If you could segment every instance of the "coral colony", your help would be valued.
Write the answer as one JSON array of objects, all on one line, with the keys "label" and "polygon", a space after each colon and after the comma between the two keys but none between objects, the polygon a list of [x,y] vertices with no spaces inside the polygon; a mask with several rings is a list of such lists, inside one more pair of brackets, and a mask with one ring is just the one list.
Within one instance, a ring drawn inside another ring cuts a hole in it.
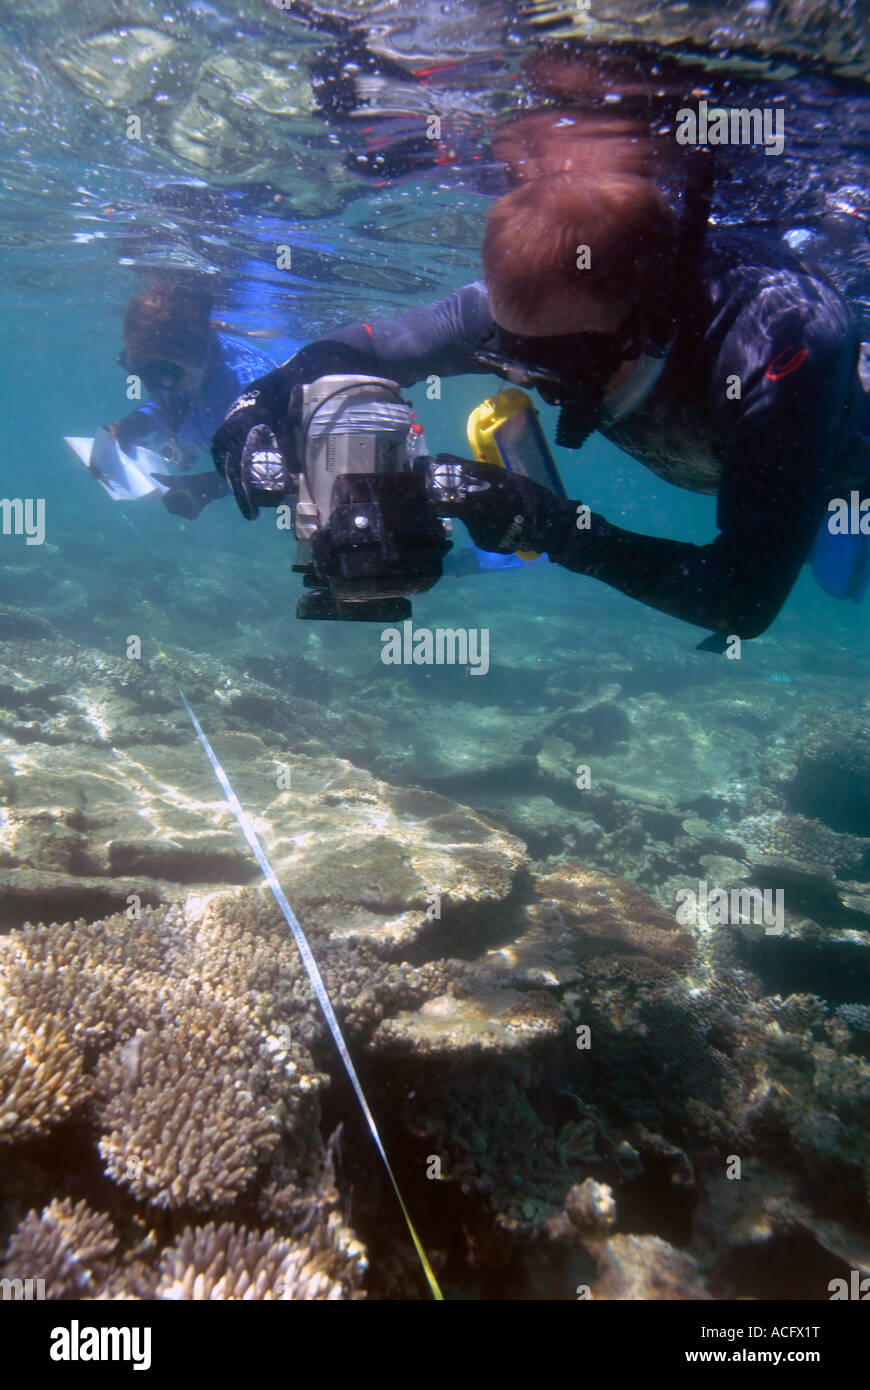
[{"label": "coral colony", "polygon": [[[766,1187],[749,1195],[769,1231],[796,1231],[849,1268],[859,1268],[860,1233],[842,1218],[835,1239],[805,1198],[806,1169],[863,1192],[867,1145],[868,1011],[862,1004],[781,991],[782,972],[796,946],[834,978],[858,948],[855,923],[870,914],[870,740],[846,698],[825,697],[809,720],[759,676],[754,717],[798,749],[787,771],[757,759],[751,799],[736,790],[747,773],[739,733],[713,754],[693,753],[708,798],[688,807],[667,786],[670,747],[686,756],[686,711],[663,712],[657,654],[649,647],[646,690],[625,698],[602,650],[594,688],[572,693],[558,657],[532,670],[538,757],[534,781],[514,736],[515,704],[489,705],[475,725],[474,765],[502,769],[487,815],[478,809],[451,697],[435,686],[420,730],[413,664],[389,693],[377,684],[334,723],[303,691],[330,678],[303,665],[270,683],[219,661],[180,655],[177,669],[207,711],[215,746],[240,796],[256,809],[280,881],[289,885],[376,1112],[389,1104],[393,1146],[421,1185],[460,1183],[503,1259],[517,1257],[512,1296],[540,1296],[542,1272],[532,1253],[545,1241],[556,1297],[706,1297],[754,1291],[738,1259],[731,1172],[764,1163]],[[330,1161],[337,1066],[286,926],[258,889],[235,826],[162,676],[45,633],[43,620],[3,609],[0,682],[9,693],[0,718],[5,933],[0,938],[0,1143],[19,1203],[0,1270],[5,1297],[92,1297],[322,1299],[420,1295],[403,1228],[367,1217],[384,1206],[375,1164],[356,1164],[351,1206]],[[645,1175],[666,1169],[706,1234],[704,1247],[678,1250],[655,1229],[657,1202]],[[412,728],[427,740],[443,793],[398,784]],[[733,730],[743,695],[720,681],[693,707]],[[30,1155],[36,1138],[50,1171],[96,1175],[48,1198]],[[613,1231],[626,1184],[644,1213],[642,1234]],[[458,1257],[447,1227],[427,1240],[439,1264]],[[734,986],[733,959],[756,980],[751,990]],[[253,706],[275,726],[250,731]],[[736,808],[716,817],[715,788]],[[741,814],[746,799],[770,809]],[[581,757],[593,775],[576,782]]]}]

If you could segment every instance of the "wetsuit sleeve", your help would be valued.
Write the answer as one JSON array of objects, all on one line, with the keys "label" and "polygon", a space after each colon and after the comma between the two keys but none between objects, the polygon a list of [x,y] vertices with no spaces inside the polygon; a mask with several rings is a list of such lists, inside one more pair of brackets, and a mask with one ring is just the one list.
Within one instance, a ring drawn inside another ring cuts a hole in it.
[{"label": "wetsuit sleeve", "polygon": [[215,467],[232,488],[241,511],[249,520],[257,516],[257,507],[251,502],[244,477],[243,456],[248,441],[256,437],[251,432],[259,428],[268,431],[269,446],[280,458],[288,478],[302,469],[293,428],[294,389],[330,374],[365,374],[386,377],[406,386],[431,375],[446,375],[485,370],[475,362],[474,350],[492,329],[485,285],[477,281],[441,301],[371,324],[360,323],[336,330],[304,347],[277,369],[249,383],[232,405],[210,443]]},{"label": "wetsuit sleeve", "polygon": [[840,297],[818,281],[791,273],[779,283],[774,279],[742,309],[722,341],[710,375],[709,404],[719,439],[722,470],[717,512],[718,538],[703,547],[624,531],[593,514],[589,530],[562,527],[548,550],[551,560],[598,579],[655,608],[703,627],[748,638],[760,635],[776,617],[808,555],[830,496],[835,466],[842,447],[857,351],[857,336]]},{"label": "wetsuit sleeve", "polygon": [[399,315],[366,323],[359,323],[330,332],[297,354],[294,363],[304,357],[307,362],[328,361],[340,354],[340,344],[351,350],[360,370],[385,376],[406,387],[431,375],[446,376],[492,370],[476,363],[474,355],[482,340],[492,330],[487,291],[482,281],[475,281],[442,300],[426,304]]},{"label": "wetsuit sleeve", "polygon": [[160,412],[155,402],[147,401],[143,405],[120,420],[115,426],[115,436],[120,448],[125,452],[153,433],[161,425]]}]

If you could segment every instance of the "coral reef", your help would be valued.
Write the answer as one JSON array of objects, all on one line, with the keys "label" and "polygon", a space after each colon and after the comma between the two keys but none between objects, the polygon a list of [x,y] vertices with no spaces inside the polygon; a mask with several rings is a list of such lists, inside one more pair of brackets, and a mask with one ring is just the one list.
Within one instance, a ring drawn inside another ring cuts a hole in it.
[{"label": "coral reef", "polygon": [[[706,683],[691,653],[669,673],[651,646],[630,668],[614,653],[575,690],[558,653],[544,680],[530,665],[525,699],[493,704],[443,672],[419,721],[419,681],[362,676],[355,654],[336,660],[329,631],[286,666],[262,657],[252,670],[177,651],[172,657],[308,934],[422,1237],[446,1290],[474,1288],[480,1297],[646,1299],[760,1296],[771,1268],[783,1296],[826,1297],[826,1282],[865,1248],[868,1228],[869,840],[793,804],[795,758],[773,750],[809,746],[793,688],[737,687],[720,669]],[[7,1168],[6,1274],[45,1277],[48,1298],[410,1298],[422,1293],[413,1253],[283,921],[269,902],[161,672],[33,634],[9,639],[0,672],[0,871],[5,931],[0,937],[0,1136]],[[785,932],[769,937],[757,922],[680,924],[674,894],[701,881],[720,888],[785,888]],[[325,712],[314,699],[322,673],[340,710],[354,687],[353,717]],[[744,1167],[741,1185],[722,1178],[735,1155]],[[578,762],[593,770],[588,788],[574,785]],[[798,1241],[800,1273],[783,1256]]]},{"label": "coral reef", "polygon": [[256,1057],[260,1036],[254,1028],[221,1006],[188,1005],[179,1019],[135,1034],[100,1062],[95,1078],[96,1090],[107,1097],[98,1114],[103,1134],[98,1144],[107,1175],[128,1186],[135,1196],[159,1207],[218,1208],[231,1202],[250,1182],[258,1166],[277,1144],[280,1133],[278,1098],[251,1059]]},{"label": "coral reef", "polygon": [[592,1297],[610,1301],[643,1300],[648,1301],[709,1299],[711,1295],[704,1286],[695,1262],[691,1257],[656,1236],[614,1235],[594,1247],[598,1273]]},{"label": "coral reef", "polygon": [[746,846],[750,862],[762,864],[769,860],[787,859],[799,864],[827,866],[843,875],[870,876],[870,838],[837,832],[818,820],[780,813],[746,817],[733,828],[734,839]]},{"label": "coral reef", "polygon": [[795,771],[789,787],[789,797],[794,809],[823,821],[834,830],[857,836],[870,836],[870,737],[865,720],[848,717],[840,717],[811,732],[802,742],[797,754]]},{"label": "coral reef", "polygon": [[80,1049],[69,1035],[62,1020],[52,1013],[42,1014],[36,1009],[7,998],[0,1007],[0,1144],[25,1139],[48,1130],[85,1102],[89,1092],[83,1069]]},{"label": "coral reef", "polygon": [[186,1228],[160,1257],[155,1297],[167,1300],[279,1299],[284,1300],[345,1300],[360,1296],[359,1286],[367,1265],[362,1247],[341,1224],[335,1212],[309,1234],[303,1243],[277,1238],[273,1229],[260,1234],[226,1223],[216,1227],[212,1222],[198,1229]]},{"label": "coral reef", "polygon": [[93,1211],[84,1200],[74,1203],[68,1198],[62,1201],[54,1200],[39,1214],[31,1210],[10,1238],[3,1271],[7,1278],[43,1280],[47,1297],[54,1299],[78,1299],[96,1296],[105,1285],[110,1269],[110,1258],[119,1242],[108,1215]]}]

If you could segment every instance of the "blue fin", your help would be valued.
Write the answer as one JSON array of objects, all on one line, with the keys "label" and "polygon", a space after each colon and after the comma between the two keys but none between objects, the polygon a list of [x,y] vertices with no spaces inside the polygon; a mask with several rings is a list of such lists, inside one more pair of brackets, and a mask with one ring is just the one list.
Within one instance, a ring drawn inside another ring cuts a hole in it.
[{"label": "blue fin", "polygon": [[862,599],[870,577],[870,538],[855,533],[833,534],[829,531],[827,516],[818,531],[810,559],[814,578],[824,591],[838,599],[851,598],[857,603]]}]

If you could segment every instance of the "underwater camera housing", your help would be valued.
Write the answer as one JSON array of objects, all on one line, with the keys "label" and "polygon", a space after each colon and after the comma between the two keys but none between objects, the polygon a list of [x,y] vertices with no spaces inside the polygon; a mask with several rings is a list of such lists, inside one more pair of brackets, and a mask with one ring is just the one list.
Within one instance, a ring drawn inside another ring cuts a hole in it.
[{"label": "underwater camera housing", "polygon": [[297,562],[293,567],[311,591],[299,600],[296,612],[298,618],[390,622],[411,617],[409,595],[427,591],[441,578],[443,557],[451,547],[445,524],[438,518],[421,473],[412,467],[419,429],[395,382],[375,376],[329,375],[297,389],[291,402],[291,415],[298,423],[302,471],[296,516]]}]

